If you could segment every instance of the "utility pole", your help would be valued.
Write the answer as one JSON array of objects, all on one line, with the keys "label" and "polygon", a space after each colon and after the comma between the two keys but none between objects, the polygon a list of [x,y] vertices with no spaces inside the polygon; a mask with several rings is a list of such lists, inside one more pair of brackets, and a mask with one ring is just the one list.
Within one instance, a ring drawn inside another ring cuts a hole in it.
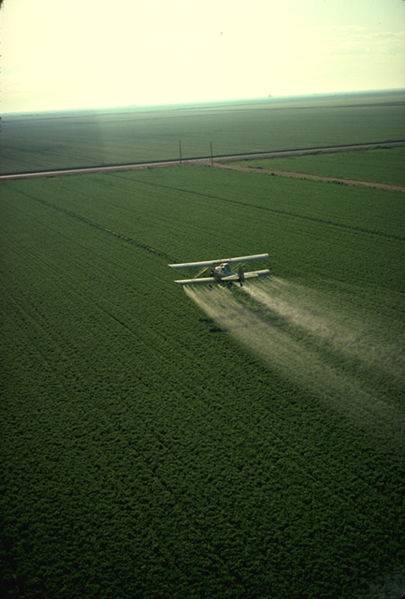
[{"label": "utility pole", "polygon": [[213,145],[211,140],[210,143],[210,166],[213,167]]},{"label": "utility pole", "polygon": [[181,141],[180,139],[178,143],[179,149],[179,163],[182,164],[182,146]]}]

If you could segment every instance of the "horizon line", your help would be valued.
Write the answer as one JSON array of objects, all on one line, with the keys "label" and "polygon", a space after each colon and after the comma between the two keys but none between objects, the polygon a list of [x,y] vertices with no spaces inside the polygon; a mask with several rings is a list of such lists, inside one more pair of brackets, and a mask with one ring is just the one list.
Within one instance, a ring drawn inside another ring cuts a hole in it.
[{"label": "horizon line", "polygon": [[190,106],[222,104],[234,102],[249,102],[266,101],[298,98],[340,96],[344,95],[391,92],[405,92],[405,87],[397,87],[393,88],[374,88],[358,90],[353,90],[322,92],[317,92],[286,94],[270,94],[266,96],[245,97],[186,101],[143,104],[125,104],[94,106],[89,106],[57,108],[24,110],[5,111],[0,114],[0,120],[3,115],[11,115],[22,114],[26,115],[37,114],[65,112],[96,111],[102,110],[162,108],[167,108],[183,106]]}]

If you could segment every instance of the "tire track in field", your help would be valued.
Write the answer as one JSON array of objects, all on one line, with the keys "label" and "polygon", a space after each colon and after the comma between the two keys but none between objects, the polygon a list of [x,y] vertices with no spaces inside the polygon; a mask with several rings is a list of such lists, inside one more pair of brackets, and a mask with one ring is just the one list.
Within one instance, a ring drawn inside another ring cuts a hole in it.
[{"label": "tire track in field", "polygon": [[177,262],[178,258],[170,255],[160,250],[136,240],[123,234],[113,230],[73,211],[53,204],[21,190],[16,190],[18,194],[25,196],[27,198],[55,211],[63,214],[80,222],[120,240],[148,253],[165,259],[171,262]]},{"label": "tire track in field", "polygon": [[191,189],[137,179],[130,177],[131,178],[113,174],[112,177],[134,181],[138,183],[156,188],[166,189],[212,200],[220,201],[226,203],[243,206],[249,208],[268,212],[279,215],[293,218],[298,220],[331,226],[342,230],[373,235],[391,240],[400,241],[405,241],[405,237],[390,234],[380,231],[369,229],[362,227],[338,223],[329,219],[325,219],[304,215],[289,211],[251,203],[223,197],[218,195],[202,192]]}]

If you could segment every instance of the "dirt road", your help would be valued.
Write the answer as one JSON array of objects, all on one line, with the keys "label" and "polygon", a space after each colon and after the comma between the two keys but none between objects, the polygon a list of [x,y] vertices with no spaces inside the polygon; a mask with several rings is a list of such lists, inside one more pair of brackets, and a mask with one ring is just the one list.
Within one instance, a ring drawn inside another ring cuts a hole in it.
[{"label": "dirt road", "polygon": [[[278,150],[263,152],[238,154],[218,155],[212,158],[208,156],[182,159],[181,164],[210,164],[211,160],[216,163],[219,159],[222,162],[249,159],[265,158],[311,154],[324,153],[331,153],[352,150],[360,150],[378,148],[390,148],[394,147],[405,146],[405,140],[386,140],[377,142],[367,143],[339,145],[305,148],[300,148],[285,150]],[[27,172],[12,173],[0,175],[0,181],[5,181],[15,179],[24,179],[42,177],[49,177],[76,174],[135,170],[148,168],[169,167],[180,163],[179,159],[172,159],[139,163],[117,164],[103,165],[46,170],[41,170],[33,172]]]},{"label": "dirt road", "polygon": [[284,177],[294,178],[315,181],[321,181],[350,186],[356,186],[395,191],[405,192],[405,187],[403,186],[367,181],[347,179],[308,174],[306,173],[260,168],[231,165],[227,164],[215,163],[215,168],[220,168],[245,172],[252,172]]}]

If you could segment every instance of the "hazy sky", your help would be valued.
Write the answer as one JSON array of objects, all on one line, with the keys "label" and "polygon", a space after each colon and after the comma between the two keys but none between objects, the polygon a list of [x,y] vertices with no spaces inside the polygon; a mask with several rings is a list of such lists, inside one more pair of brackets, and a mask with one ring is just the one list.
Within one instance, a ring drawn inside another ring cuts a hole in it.
[{"label": "hazy sky", "polygon": [[405,87],[405,0],[108,0],[5,0],[0,11],[1,67],[0,107],[2,112],[117,105],[152,104],[296,94]]}]

